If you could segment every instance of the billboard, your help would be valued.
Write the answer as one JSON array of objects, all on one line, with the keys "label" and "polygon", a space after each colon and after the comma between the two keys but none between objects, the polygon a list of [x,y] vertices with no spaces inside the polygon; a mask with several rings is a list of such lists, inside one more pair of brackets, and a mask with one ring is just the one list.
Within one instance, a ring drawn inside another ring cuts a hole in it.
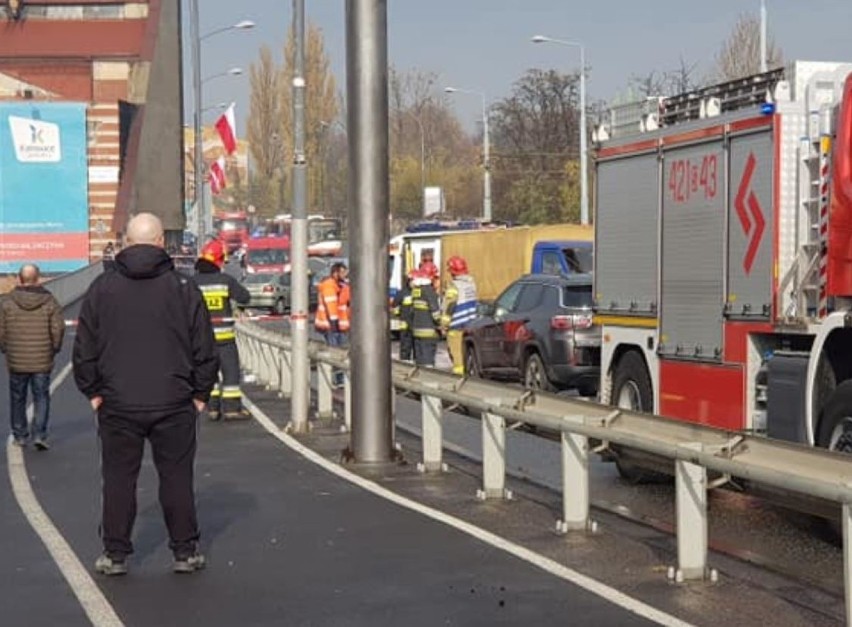
[{"label": "billboard", "polygon": [[74,270],[88,264],[89,237],[86,105],[75,103],[0,102],[0,272],[15,272],[23,262],[37,263],[44,272],[64,272]]}]

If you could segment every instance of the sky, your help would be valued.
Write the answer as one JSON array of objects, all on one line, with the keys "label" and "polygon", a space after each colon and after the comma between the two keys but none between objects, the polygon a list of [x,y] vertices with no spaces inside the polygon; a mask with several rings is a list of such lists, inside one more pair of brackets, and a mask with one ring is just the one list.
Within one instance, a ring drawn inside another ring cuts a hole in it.
[{"label": "sky", "polygon": [[[549,44],[532,44],[530,38],[537,34],[584,43],[586,52],[588,101],[608,100],[625,91],[630,76],[677,69],[682,58],[689,64],[698,63],[698,77],[710,71],[714,56],[741,13],[759,13],[760,0],[601,0],[583,3],[572,0],[388,0],[388,30],[389,62],[402,70],[414,68],[439,74],[440,84],[485,92],[490,102],[509,95],[513,83],[530,67],[574,72],[579,66],[578,49]],[[227,32],[206,39],[202,44],[202,77],[208,77],[235,66],[245,70],[244,75],[215,78],[204,84],[203,106],[235,101],[239,134],[244,136],[249,100],[248,70],[262,45],[268,44],[280,61],[286,33],[292,19],[292,0],[243,0],[239,2],[199,0],[202,34],[247,19],[257,23],[253,30]],[[852,0],[766,0],[770,33],[783,51],[785,60],[852,61]],[[323,29],[327,53],[339,87],[345,89],[345,0],[306,0],[306,17]],[[452,104],[465,126],[472,130],[481,115],[481,101],[475,97],[453,96]],[[186,110],[192,106],[192,93],[189,84],[191,66],[186,63]],[[205,123],[210,123],[217,113],[205,114]],[[189,14],[185,6],[185,24]]]}]

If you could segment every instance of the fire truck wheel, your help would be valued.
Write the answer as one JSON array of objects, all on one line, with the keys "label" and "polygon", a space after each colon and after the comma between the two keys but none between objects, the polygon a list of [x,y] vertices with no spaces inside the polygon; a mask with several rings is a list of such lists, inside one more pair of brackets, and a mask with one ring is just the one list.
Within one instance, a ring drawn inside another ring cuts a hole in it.
[{"label": "fire truck wheel", "polygon": [[852,380],[846,380],[839,384],[826,403],[823,409],[818,431],[817,443],[820,447],[839,452],[852,453]]},{"label": "fire truck wheel", "polygon": [[541,357],[537,352],[532,352],[526,359],[524,365],[524,387],[544,391],[553,391],[554,388],[548,378],[545,366]]},{"label": "fire truck wheel", "polygon": [[[632,351],[625,354],[616,367],[613,382],[612,404],[622,409],[639,412],[653,412],[653,391],[651,381],[643,358],[639,353]],[[666,481],[670,480],[669,476],[644,468],[631,460],[630,451],[619,447],[614,447],[616,467],[621,477],[630,484],[635,484]]]},{"label": "fire truck wheel", "polygon": [[644,360],[638,352],[630,351],[623,356],[616,367],[613,382],[612,404],[622,409],[639,412],[653,412],[653,393],[651,381]]}]

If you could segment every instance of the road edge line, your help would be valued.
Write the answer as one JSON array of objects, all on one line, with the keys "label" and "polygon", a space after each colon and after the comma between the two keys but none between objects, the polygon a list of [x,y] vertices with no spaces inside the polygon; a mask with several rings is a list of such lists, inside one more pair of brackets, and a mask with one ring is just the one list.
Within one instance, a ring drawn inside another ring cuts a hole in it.
[{"label": "road edge line", "polygon": [[[6,445],[8,475],[17,504],[30,526],[39,537],[90,621],[96,627],[125,627],[112,606],[58,529],[41,506],[29,480],[23,450],[13,444],[11,435]],[[71,373],[73,367],[69,362],[52,383],[50,389],[51,396]]]},{"label": "road edge line", "polygon": [[492,546],[602,598],[636,615],[669,627],[691,627],[691,624],[666,613],[592,578],[493,533],[458,518],[402,496],[374,482],[343,468],[314,451],[280,429],[260,408],[244,395],[242,401],[258,423],[286,446],[327,471],[373,494],[453,528]]}]

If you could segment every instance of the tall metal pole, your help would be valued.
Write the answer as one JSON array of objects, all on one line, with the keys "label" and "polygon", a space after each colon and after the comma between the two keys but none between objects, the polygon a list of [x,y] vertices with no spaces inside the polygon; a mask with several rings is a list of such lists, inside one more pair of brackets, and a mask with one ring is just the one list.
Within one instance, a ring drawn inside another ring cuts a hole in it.
[{"label": "tall metal pole", "polygon": [[767,12],[765,2],[765,0],[761,0],[760,21],[760,54],[761,52],[760,66],[761,72],[767,72]]},{"label": "tall metal pole", "polygon": [[387,34],[387,0],[346,0],[347,86],[349,145],[349,180],[350,196],[349,215],[352,270],[352,317],[350,359],[352,387],[352,450],[356,463],[383,463],[392,460],[393,430],[389,320],[387,301],[388,278],[387,249],[389,238],[389,174]]},{"label": "tall metal pole", "polygon": [[291,286],[292,291],[291,328],[293,347],[291,414],[292,427],[296,433],[307,432],[310,395],[310,368],[308,352],[308,281],[307,244],[307,169],[305,145],[305,88],[304,65],[305,35],[305,0],[293,0],[293,30],[295,41],[295,54],[294,75],[292,79],[294,134],[293,187],[293,206],[291,230]]},{"label": "tall metal pole", "polygon": [[589,225],[588,171],[587,173],[588,161],[587,136],[586,107],[586,80],[585,47],[581,43],[580,48],[580,160],[581,206],[581,225]]},{"label": "tall metal pole", "polygon": [[492,219],[491,184],[490,159],[490,142],[489,119],[486,98],[483,93],[482,98],[483,132],[483,166],[484,170],[483,207],[483,220],[489,223]]},{"label": "tall metal pole", "polygon": [[203,243],[205,236],[204,230],[205,220],[204,163],[202,129],[202,88],[201,65],[201,39],[198,0],[190,0],[190,18],[192,50],[193,85],[194,113],[193,118],[194,152],[193,156],[196,215],[197,220],[196,231],[199,248]]}]

